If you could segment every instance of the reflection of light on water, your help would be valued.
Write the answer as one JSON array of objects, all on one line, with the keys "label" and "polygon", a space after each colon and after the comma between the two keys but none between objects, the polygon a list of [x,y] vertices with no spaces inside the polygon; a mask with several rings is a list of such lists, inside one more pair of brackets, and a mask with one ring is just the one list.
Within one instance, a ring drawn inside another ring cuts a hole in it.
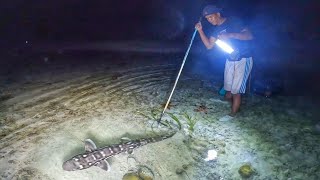
[{"label": "reflection of light on water", "polygon": [[215,150],[209,150],[208,153],[207,158],[203,159],[206,161],[215,160],[217,157],[217,151]]}]

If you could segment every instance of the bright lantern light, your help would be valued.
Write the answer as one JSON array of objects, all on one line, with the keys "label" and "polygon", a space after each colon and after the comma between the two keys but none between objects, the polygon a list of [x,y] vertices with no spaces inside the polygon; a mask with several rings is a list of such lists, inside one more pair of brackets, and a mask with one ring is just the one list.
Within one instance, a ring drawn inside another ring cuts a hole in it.
[{"label": "bright lantern light", "polygon": [[215,42],[216,44],[226,52],[230,54],[235,50],[229,45],[223,41],[222,41],[219,39],[218,38]]}]

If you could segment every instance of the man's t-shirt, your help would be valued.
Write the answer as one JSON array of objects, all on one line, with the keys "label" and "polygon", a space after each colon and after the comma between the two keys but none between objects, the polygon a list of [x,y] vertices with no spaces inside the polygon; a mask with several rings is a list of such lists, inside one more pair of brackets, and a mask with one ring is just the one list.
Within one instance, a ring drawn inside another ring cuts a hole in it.
[{"label": "man's t-shirt", "polygon": [[[212,34],[210,35],[213,37],[218,38],[218,35],[224,33],[240,33],[245,27],[245,26],[242,21],[238,18],[234,17],[230,17],[226,19],[225,22],[218,26],[216,26]],[[225,43],[227,43],[233,47],[235,49],[239,50],[241,59],[242,58],[247,57],[252,57],[252,55],[251,40],[240,40],[231,38]]]}]

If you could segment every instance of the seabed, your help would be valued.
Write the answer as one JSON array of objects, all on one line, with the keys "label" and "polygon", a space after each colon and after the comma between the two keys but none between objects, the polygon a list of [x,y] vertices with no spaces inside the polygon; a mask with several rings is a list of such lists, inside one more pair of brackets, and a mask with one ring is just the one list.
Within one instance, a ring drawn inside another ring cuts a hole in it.
[{"label": "seabed", "polygon": [[[170,126],[158,126],[155,122],[167,100],[180,66],[176,56],[142,55],[104,53],[98,56],[88,55],[57,55],[43,60],[43,56],[32,56],[22,65],[12,66],[10,72],[1,74],[0,119],[0,179],[74,179],[91,180],[106,179],[111,180],[132,179],[179,180],[225,180],[250,179],[255,180],[296,179],[313,180],[320,179],[320,136],[315,124],[315,108],[311,102],[301,97],[276,96],[269,98],[253,95],[246,95],[240,112],[234,121],[226,122],[218,122],[219,118],[229,113],[230,107],[218,93],[221,83],[221,76],[214,74],[204,77],[192,71],[192,67],[187,65],[181,76],[166,114],[162,119]],[[178,131],[173,137],[135,149],[134,154],[130,155],[124,153],[108,159],[111,165],[111,171],[107,172],[97,167],[71,172],[62,170],[62,163],[73,156],[84,152],[84,140],[90,138],[100,147],[119,143],[122,137],[136,139],[149,137],[172,130]],[[216,153],[216,157],[206,160],[209,149]]]}]

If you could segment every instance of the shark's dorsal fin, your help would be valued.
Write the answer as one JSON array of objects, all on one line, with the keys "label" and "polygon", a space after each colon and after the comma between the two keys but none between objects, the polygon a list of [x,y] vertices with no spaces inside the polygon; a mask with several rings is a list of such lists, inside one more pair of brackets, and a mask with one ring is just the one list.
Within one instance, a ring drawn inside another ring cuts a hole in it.
[{"label": "shark's dorsal fin", "polygon": [[98,162],[94,165],[98,167],[99,167],[104,170],[106,171],[110,171],[111,168],[108,162],[106,161],[108,160],[103,160]]},{"label": "shark's dorsal fin", "polygon": [[97,149],[97,147],[94,142],[90,139],[86,139],[85,142],[85,151],[90,152],[95,151],[93,150]]}]

